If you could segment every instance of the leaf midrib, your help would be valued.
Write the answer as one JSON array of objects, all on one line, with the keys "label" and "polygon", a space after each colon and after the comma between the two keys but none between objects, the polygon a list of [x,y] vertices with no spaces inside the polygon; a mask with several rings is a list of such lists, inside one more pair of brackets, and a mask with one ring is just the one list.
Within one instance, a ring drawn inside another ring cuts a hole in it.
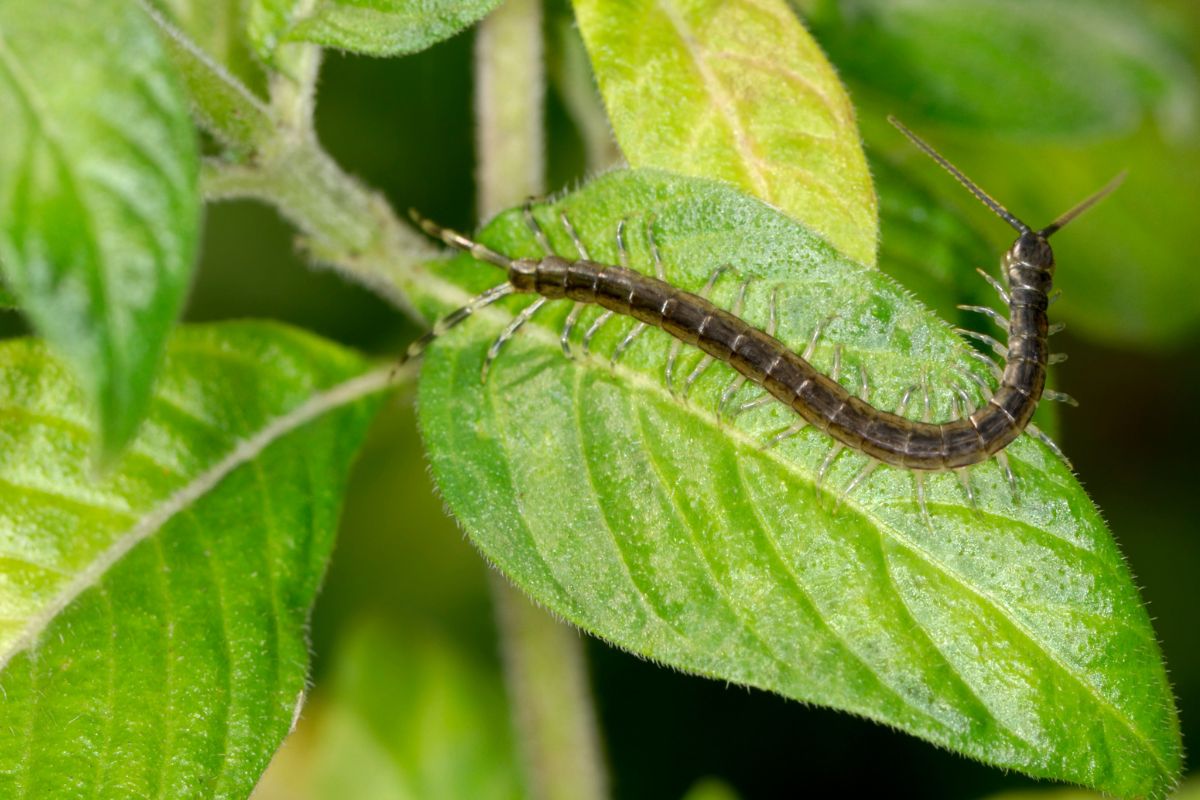
[{"label": "leaf midrib", "polygon": [[98,584],[109,570],[137,545],[154,534],[178,514],[188,510],[236,469],[254,460],[272,444],[303,426],[356,401],[389,388],[393,384],[395,370],[389,366],[372,370],[318,392],[286,412],[270,420],[248,438],[235,441],[225,455],[182,487],[149,509],[129,528],[98,554],[47,602],[43,610],[30,618],[25,628],[0,655],[0,674],[15,655],[34,646],[41,634],[60,613],[85,591]]}]

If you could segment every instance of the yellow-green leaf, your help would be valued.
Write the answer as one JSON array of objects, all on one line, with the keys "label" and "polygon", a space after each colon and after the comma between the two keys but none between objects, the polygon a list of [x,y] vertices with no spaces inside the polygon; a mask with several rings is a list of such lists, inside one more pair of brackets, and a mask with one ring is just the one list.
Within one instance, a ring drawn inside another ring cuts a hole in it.
[{"label": "yellow-green leaf", "polygon": [[782,0],[637,0],[616,4],[603,0],[575,0],[576,14],[618,142],[630,164],[727,181],[781,209],[824,237],[843,253],[867,265],[875,264],[878,233],[877,206],[851,104],[833,69],[813,39]]}]

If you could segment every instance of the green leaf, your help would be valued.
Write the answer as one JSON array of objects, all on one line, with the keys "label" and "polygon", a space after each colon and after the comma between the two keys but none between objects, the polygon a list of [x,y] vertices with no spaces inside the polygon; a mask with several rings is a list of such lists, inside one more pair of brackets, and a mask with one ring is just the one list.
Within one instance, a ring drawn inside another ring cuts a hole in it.
[{"label": "green leaf", "polygon": [[[479,373],[487,346],[526,298],[516,298],[441,338],[426,356],[420,384],[420,421],[436,481],[446,501],[485,556],[534,599],[580,627],[627,649],[671,666],[863,715],[995,765],[1126,794],[1160,794],[1180,770],[1180,742],[1174,705],[1150,622],[1103,520],[1067,467],[1031,438],[1022,437],[1006,450],[1021,488],[1015,503],[994,461],[970,471],[979,510],[973,512],[954,474],[926,478],[931,517],[921,515],[909,472],[878,469],[850,496],[837,500],[866,459],[843,452],[817,487],[832,442],[812,427],[770,450],[763,443],[796,419],[777,403],[721,421],[713,411],[733,372],[723,364],[707,370],[684,399],[663,386],[669,337],[651,330],[612,368],[606,358],[633,323],[624,317],[605,326],[592,343],[597,356],[566,361],[557,337],[569,304],[554,303],[508,344],[485,385]],[[750,278],[743,317],[762,326],[772,293],[779,290],[778,336],[797,349],[831,316],[812,360],[829,373],[836,343],[842,347],[841,381],[856,388],[864,368],[874,404],[893,409],[906,389],[927,379],[933,419],[950,418],[963,371],[978,369],[960,340],[886,275],[846,260],[784,214],[720,184],[640,170],[610,173],[551,206],[536,209],[557,250],[575,255],[557,213],[568,213],[594,259],[615,260],[614,230],[623,218],[634,266],[649,272],[645,223],[653,217],[669,283],[695,290],[722,264],[735,269],[715,287],[715,303],[730,306],[742,276]],[[482,240],[510,255],[536,256],[539,248],[516,211],[490,223]],[[502,281],[496,270],[461,257],[446,268],[447,279],[476,290]],[[676,372],[680,386],[700,356],[685,348]],[[443,287],[431,308],[459,300]],[[596,317],[594,308],[579,321],[581,331]]]},{"label": "green leaf", "polygon": [[18,733],[0,738],[0,796],[245,798],[291,725],[304,694],[307,663],[305,623],[329,554],[346,474],[375,404],[368,396],[386,387],[387,371],[362,374],[361,359],[314,337],[270,323],[235,323],[182,329],[173,337],[143,430],[117,467],[98,479],[85,458],[96,437],[83,396],[64,368],[34,339],[0,344],[3,437],[0,581],[0,729]]},{"label": "green leaf", "polygon": [[266,61],[270,63],[278,46],[285,41],[308,42],[374,56],[396,56],[420,51],[454,35],[478,21],[499,4],[499,0],[317,0],[311,4],[290,0],[250,0],[249,35],[259,54]]},{"label": "green leaf", "polygon": [[290,40],[308,42],[374,56],[396,56],[417,52],[449,38],[477,22],[498,5],[500,0],[319,0],[311,12],[297,21],[285,37]]},{"label": "green leaf", "polygon": [[218,65],[238,82],[258,92],[265,91],[265,73],[256,60],[244,28],[245,0],[141,0],[143,4],[160,11],[192,46],[187,49],[199,51],[206,60]]},{"label": "green leaf", "polygon": [[278,128],[269,107],[244,84],[161,14],[148,7],[147,12],[157,27],[167,52],[184,83],[192,102],[193,112],[205,128],[229,147],[249,153],[268,142]]},{"label": "green leaf", "polygon": [[193,265],[200,211],[196,141],[183,93],[144,12],[133,3],[78,0],[47,4],[0,0],[0,227],[0,263],[7,283],[34,326],[70,362],[97,408],[101,427],[99,450],[110,456],[133,436],[144,413],[167,335],[182,306]]},{"label": "green leaf", "polygon": [[278,765],[274,764],[258,789],[265,799],[276,795],[294,800],[463,800],[492,800],[524,798],[508,710],[498,668],[485,669],[461,649],[437,635],[412,629],[402,630],[374,621],[356,624],[339,646],[329,683],[319,685],[311,708],[299,729],[302,753],[287,753]]},{"label": "green leaf", "polygon": [[1170,129],[1195,128],[1197,81],[1188,63],[1156,25],[1146,3],[1111,0],[858,0],[843,3],[821,0],[808,17],[814,34],[843,74],[894,105],[897,98],[929,120],[992,133],[1055,135],[1078,135],[1132,131],[1149,111]]},{"label": "green leaf", "polygon": [[877,239],[876,201],[849,99],[822,52],[782,0],[638,0],[617,5],[599,0],[574,0],[576,13],[618,142],[630,164],[727,181],[792,215],[829,240],[839,250],[862,263],[874,265]]}]

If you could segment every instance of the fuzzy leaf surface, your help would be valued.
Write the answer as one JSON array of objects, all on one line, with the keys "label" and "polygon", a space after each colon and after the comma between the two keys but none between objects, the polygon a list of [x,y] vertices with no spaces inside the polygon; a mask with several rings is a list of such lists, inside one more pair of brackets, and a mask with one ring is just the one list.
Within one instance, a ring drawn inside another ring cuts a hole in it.
[{"label": "fuzzy leaf surface", "polygon": [[277,46],[286,41],[308,42],[374,56],[396,56],[420,51],[458,33],[481,19],[498,4],[500,0],[318,0],[310,4],[292,0],[251,0],[248,21],[248,36],[262,58],[270,63]]},{"label": "fuzzy leaf surface", "polygon": [[133,436],[144,413],[166,338],[180,311],[192,273],[200,211],[197,147],[185,97],[148,18],[135,3],[76,0],[50,4],[0,0],[0,247],[0,264],[7,284],[36,328],[71,364],[97,409],[102,433],[98,448],[110,456]]},{"label": "fuzzy leaf surface", "polygon": [[[686,399],[665,387],[664,367],[672,340],[662,331],[648,330],[612,368],[608,356],[634,323],[619,317],[599,330],[591,357],[564,360],[557,339],[570,303],[552,303],[508,344],[484,385],[479,374],[487,346],[529,297],[517,297],[453,330],[427,353],[420,384],[420,421],[438,486],[476,545],[531,597],[582,628],[637,653],[685,670],[860,714],[993,764],[1124,794],[1160,794],[1179,770],[1180,746],[1175,710],[1153,631],[1122,559],[1098,512],[1064,463],[1026,436],[1007,448],[1021,491],[1015,502],[995,461],[970,472],[979,512],[973,511],[954,474],[926,478],[931,518],[922,518],[907,471],[879,468],[837,506],[844,488],[867,462],[858,453],[842,453],[818,484],[832,441],[812,427],[768,450],[763,443],[796,421],[778,402],[721,421],[715,407],[733,372],[717,363],[697,378]],[[595,260],[615,262],[614,232],[623,218],[634,267],[652,273],[645,228],[652,218],[669,283],[697,291],[718,266],[734,267],[716,286],[713,300],[726,308],[749,277],[743,319],[765,326],[771,294],[778,292],[778,337],[798,351],[829,318],[812,360],[828,374],[841,347],[841,382],[855,389],[865,371],[873,403],[895,409],[907,388],[927,378],[933,420],[954,417],[959,387],[983,401],[963,372],[979,369],[960,340],[889,277],[844,258],[788,216],[723,184],[643,170],[610,173],[537,213],[557,252],[576,254],[558,214],[567,212]],[[424,300],[428,312],[444,311],[468,295],[502,281],[496,269],[460,256],[442,269],[447,283]],[[537,256],[540,250],[518,211],[499,215],[480,237],[509,256]],[[684,347],[674,377],[678,393],[699,361],[699,352]],[[596,316],[594,307],[580,320],[575,341]],[[744,385],[737,402],[757,395]]]},{"label": "fuzzy leaf surface", "polygon": [[398,56],[423,50],[458,33],[477,22],[499,4],[499,0],[358,0],[320,0],[309,14],[295,24],[288,34],[288,39],[309,42],[374,56]]},{"label": "fuzzy leaf surface", "polygon": [[144,428],[117,466],[97,479],[87,456],[96,436],[82,392],[37,340],[13,340],[0,345],[3,439],[0,480],[0,727],[14,733],[0,738],[0,795],[7,797],[134,797],[245,798],[292,724],[304,692],[308,658],[305,632],[309,611],[328,559],[347,471],[375,404],[368,396],[385,384],[358,357],[307,334],[264,322],[185,327],[173,337]]},{"label": "fuzzy leaf surface", "polygon": [[576,14],[617,140],[630,164],[727,181],[798,218],[848,256],[870,266],[875,263],[878,228],[876,201],[849,98],[819,47],[782,0],[640,0],[615,5],[601,0],[574,0]]}]

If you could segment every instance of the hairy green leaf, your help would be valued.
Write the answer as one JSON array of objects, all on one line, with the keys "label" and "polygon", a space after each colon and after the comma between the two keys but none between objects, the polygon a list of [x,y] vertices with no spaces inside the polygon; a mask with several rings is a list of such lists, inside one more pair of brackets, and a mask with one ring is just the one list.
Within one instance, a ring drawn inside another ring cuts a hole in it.
[{"label": "hairy green leaf", "polygon": [[[479,372],[489,343],[527,298],[516,298],[447,334],[427,355],[420,384],[420,422],[440,490],[478,548],[533,598],[584,629],[644,656],[684,669],[860,714],[996,765],[1127,794],[1159,794],[1179,772],[1180,746],[1176,714],[1153,632],[1126,567],[1098,513],[1067,467],[1027,436],[1007,448],[1020,488],[1014,501],[995,461],[970,470],[978,511],[973,510],[954,474],[927,477],[928,520],[915,500],[912,474],[879,468],[847,497],[844,489],[867,462],[851,451],[831,461],[831,440],[812,427],[770,449],[763,443],[796,421],[778,402],[722,420],[714,409],[733,372],[715,364],[681,394],[700,354],[681,351],[672,394],[663,377],[671,339],[652,329],[612,368],[607,357],[633,323],[622,317],[600,329],[590,358],[563,359],[557,339],[569,303],[552,304],[507,345],[484,385]],[[934,420],[960,413],[958,389],[983,402],[966,373],[984,374],[950,330],[883,274],[849,261],[785,215],[722,184],[641,171],[610,173],[537,214],[559,252],[575,255],[558,213],[567,212],[594,259],[615,260],[614,230],[623,218],[634,266],[650,272],[645,225],[652,219],[669,283],[696,290],[722,264],[734,267],[715,287],[715,301],[727,307],[748,277],[744,318],[765,325],[771,296],[778,291],[778,336],[799,350],[826,320],[812,359],[829,373],[841,348],[840,379],[850,388],[866,378],[873,403],[895,409],[909,386],[927,384]],[[481,238],[509,255],[536,256],[539,248],[516,211],[490,223]],[[502,280],[495,269],[461,257],[446,268],[447,279],[474,291]],[[446,285],[429,310],[460,300]],[[593,308],[581,320],[576,336],[597,316]],[[922,416],[920,389],[908,413]],[[758,394],[743,386],[738,403]]]},{"label": "hairy green leaf", "polygon": [[814,33],[844,76],[869,88],[894,106],[896,99],[930,120],[996,133],[1072,135],[1131,131],[1149,110],[1170,128],[1195,127],[1197,82],[1185,58],[1175,51],[1168,37],[1154,26],[1146,3],[1111,0],[854,0],[848,2],[819,1],[808,17]]},{"label": "hairy green leaf", "polygon": [[822,52],[782,0],[638,0],[615,6],[602,0],[574,0],[575,10],[618,142],[632,166],[662,168],[681,174],[725,180],[800,219],[847,255],[870,266],[875,263],[878,222],[876,201],[849,99]]},{"label": "hairy green leaf", "polygon": [[238,81],[256,91],[264,91],[265,73],[256,60],[245,31],[244,19],[246,0],[140,0],[143,4],[157,9],[164,14],[193,47],[187,48],[201,52],[205,59],[219,65]]},{"label": "hairy green leaf", "polygon": [[288,40],[304,41],[375,56],[396,56],[420,51],[448,38],[477,22],[499,4],[499,0],[319,0],[311,12],[296,22],[287,35]]},{"label": "hairy green leaf", "polygon": [[101,450],[110,455],[133,436],[145,410],[166,337],[181,308],[193,266],[200,210],[196,142],[185,98],[145,13],[133,3],[77,0],[48,4],[0,0],[0,251],[5,280],[35,327],[70,362],[99,411]]},{"label": "hairy green leaf", "polygon": [[343,483],[375,403],[366,396],[386,386],[386,372],[365,373],[359,358],[307,334],[262,322],[184,328],[173,337],[143,430],[114,469],[98,479],[85,458],[96,436],[81,391],[37,340],[15,340],[0,345],[3,436],[0,578],[0,727],[13,734],[0,738],[0,796],[245,798],[292,723],[305,689],[307,617],[331,548]]},{"label": "hairy green leaf", "polygon": [[420,51],[454,35],[478,21],[498,4],[500,0],[316,0],[312,3],[302,3],[297,0],[251,0],[249,16],[249,36],[262,58],[270,62],[279,44],[288,41],[308,42],[376,56],[396,56]]},{"label": "hairy green leaf", "polygon": [[232,149],[249,152],[268,141],[277,128],[271,112],[264,102],[225,67],[202,49],[163,15],[151,8],[146,9],[156,26],[171,59],[183,80],[192,101],[193,112],[206,129]]},{"label": "hairy green leaf", "polygon": [[433,633],[398,629],[375,621],[358,623],[341,643],[329,682],[320,686],[298,732],[302,752],[288,753],[268,772],[259,788],[263,800],[277,795],[288,800],[463,800],[495,800],[524,798],[509,716],[498,669],[486,670],[462,650]]}]

